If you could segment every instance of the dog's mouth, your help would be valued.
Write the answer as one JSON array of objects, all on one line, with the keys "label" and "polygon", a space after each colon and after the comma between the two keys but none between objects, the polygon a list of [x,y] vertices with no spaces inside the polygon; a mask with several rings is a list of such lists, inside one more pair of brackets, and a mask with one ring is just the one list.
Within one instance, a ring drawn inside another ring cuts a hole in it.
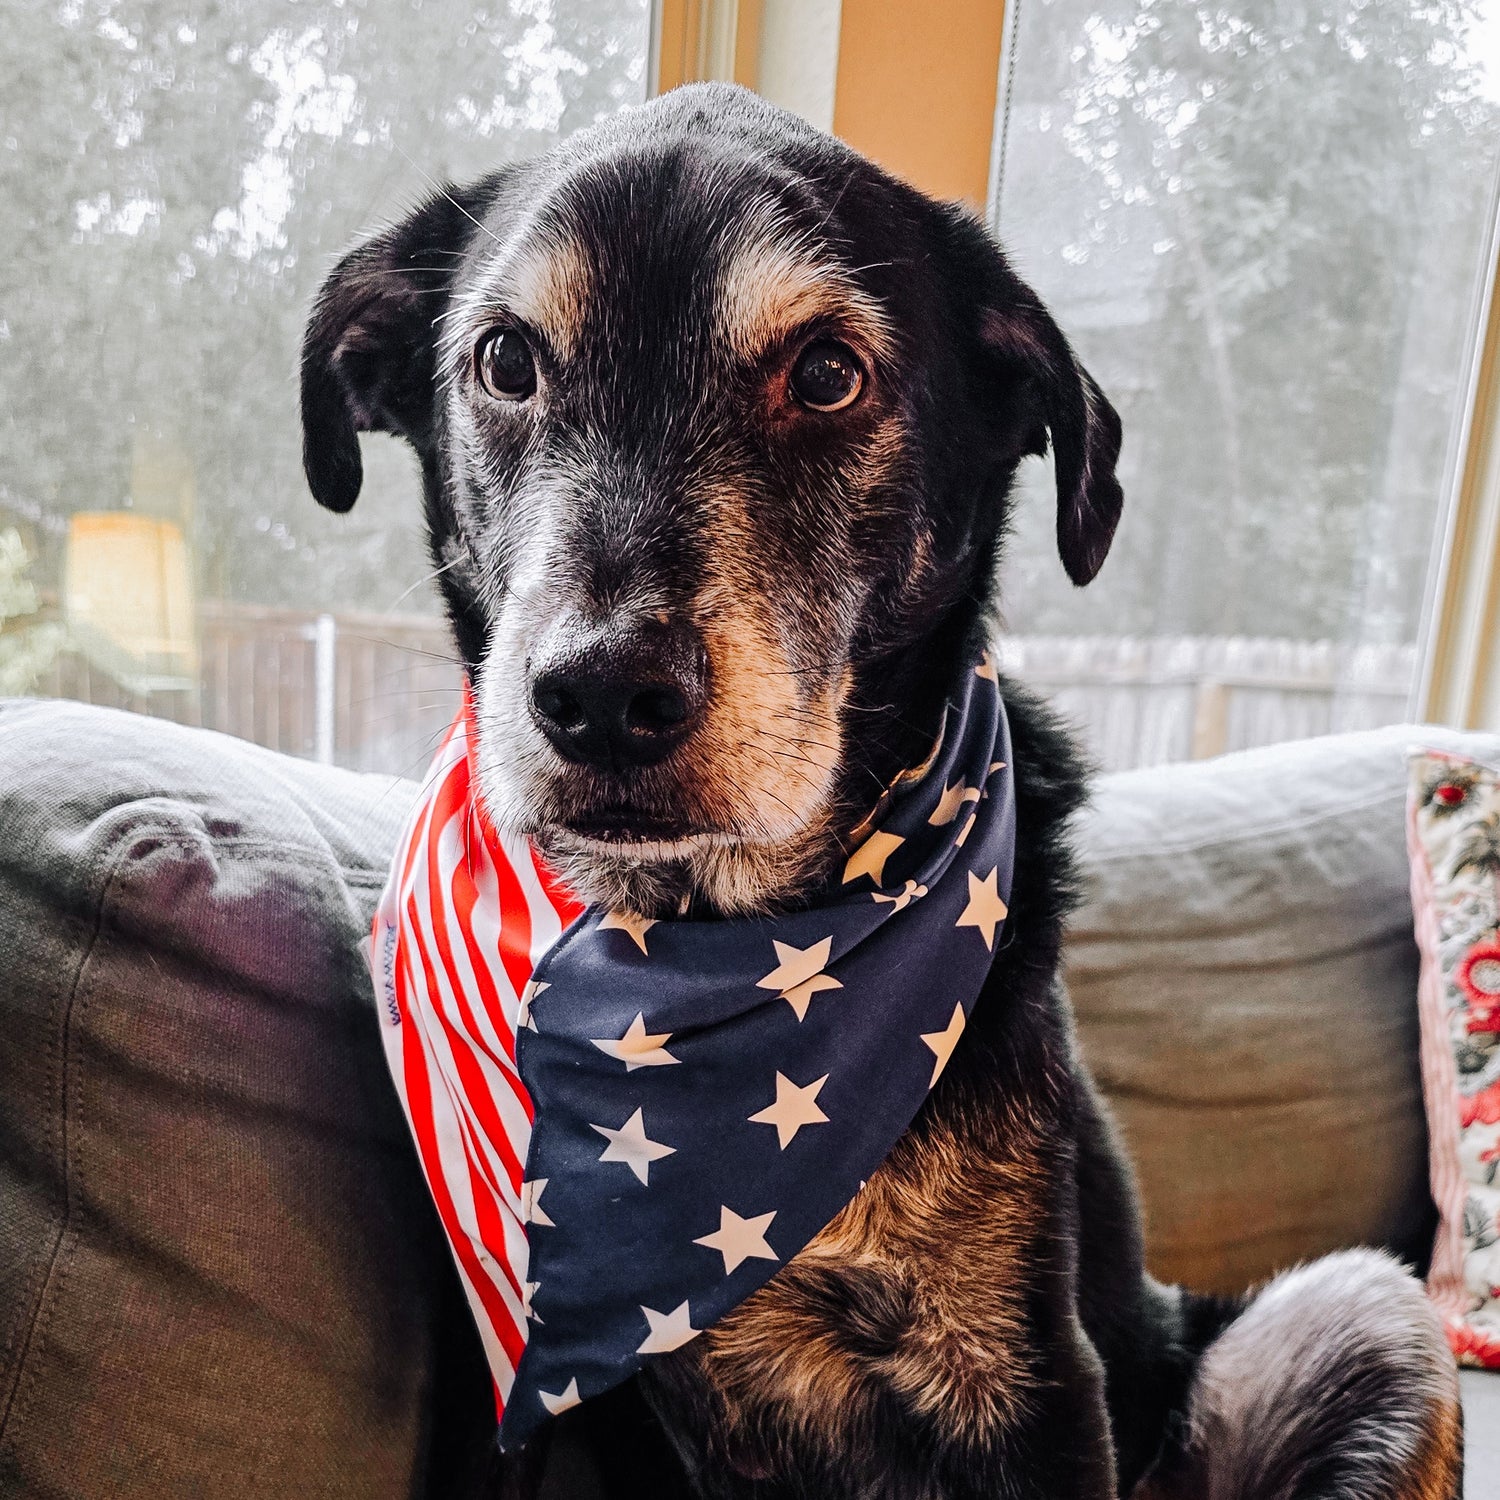
[{"label": "dog's mouth", "polygon": [[713,818],[683,796],[681,810],[658,811],[643,803],[615,800],[553,809],[541,817],[533,803],[529,834],[536,847],[560,877],[581,899],[655,918],[735,914],[766,909],[784,893],[805,883],[811,850],[820,827],[816,820],[771,838],[752,820],[748,827],[728,817]]},{"label": "dog's mouth", "polygon": [[605,845],[626,850],[643,846],[674,845],[712,834],[714,830],[700,823],[679,817],[662,815],[628,803],[616,803],[583,810],[560,818],[554,827],[558,832],[591,844]]},{"label": "dog's mouth", "polygon": [[654,864],[684,859],[708,845],[730,842],[738,835],[735,827],[714,813],[702,786],[690,786],[665,766],[632,776],[595,777],[572,767],[568,773],[534,785],[524,812],[531,836],[544,848],[619,862]]}]

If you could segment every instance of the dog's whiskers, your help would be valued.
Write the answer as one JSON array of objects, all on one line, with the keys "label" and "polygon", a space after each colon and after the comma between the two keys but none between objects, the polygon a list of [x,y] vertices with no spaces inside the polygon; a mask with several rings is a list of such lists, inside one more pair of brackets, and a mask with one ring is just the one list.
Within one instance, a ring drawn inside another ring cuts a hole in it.
[{"label": "dog's whiskers", "polygon": [[393,611],[412,594],[422,587],[434,582],[461,562],[467,560],[460,555],[439,566],[409,586],[393,603],[390,607]]},{"label": "dog's whiskers", "polygon": [[504,242],[489,229],[478,219],[449,191],[448,187],[434,178],[409,155],[398,143],[394,143],[397,151],[415,170],[419,172],[432,188],[455,207],[461,214],[490,239],[498,245]]}]

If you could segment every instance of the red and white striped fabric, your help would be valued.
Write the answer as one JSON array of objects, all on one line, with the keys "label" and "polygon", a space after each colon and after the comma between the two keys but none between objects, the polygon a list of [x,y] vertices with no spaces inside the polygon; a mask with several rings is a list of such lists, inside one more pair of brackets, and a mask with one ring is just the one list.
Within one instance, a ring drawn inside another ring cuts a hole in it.
[{"label": "red and white striped fabric", "polygon": [[[371,960],[388,1060],[494,1374],[498,1407],[502,1412],[527,1340],[527,1218],[523,1175],[532,1131],[533,1105],[517,1069],[516,1043],[535,965],[583,908],[557,881],[522,837],[495,831],[475,794],[473,707],[468,692],[409,817],[373,924]],[[503,1259],[486,1247],[503,1247]]]}]

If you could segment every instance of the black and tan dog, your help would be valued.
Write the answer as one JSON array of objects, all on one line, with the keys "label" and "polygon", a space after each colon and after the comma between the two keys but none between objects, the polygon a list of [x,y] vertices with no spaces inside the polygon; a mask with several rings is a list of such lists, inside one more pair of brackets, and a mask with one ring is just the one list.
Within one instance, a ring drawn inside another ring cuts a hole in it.
[{"label": "black and tan dog", "polygon": [[[1048,314],[973,217],[921,196],[823,135],[738,89],[700,85],[623,114],[536,160],[440,195],[344,257],[320,293],[303,352],[304,459],[314,496],[345,511],[361,488],[358,430],[398,432],[419,454],[438,576],[477,696],[483,790],[496,821],[530,832],[583,896],[647,913],[740,912],[795,903],[827,878],[882,786],[930,745],[946,687],[989,620],[1012,475],[1024,455],[1054,450],[1060,556],[1076,584],[1102,565],[1120,512],[1118,420]],[[1160,1286],[1145,1275],[1132,1175],[1078,1058],[1056,970],[1073,885],[1065,829],[1084,792],[1079,758],[1043,707],[1010,684],[1020,842],[1009,932],[958,1052],[911,1129],[864,1191],[809,1248],[729,1317],[637,1382],[677,1458],[650,1472],[606,1462],[622,1492],[663,1495],[685,1481],[702,1496],[963,1497],[1448,1500],[1457,1494],[1462,1435],[1452,1363],[1416,1282],[1375,1252],[1350,1252],[1290,1273],[1247,1302],[1219,1303]],[[606,1400],[574,1422],[618,1420],[621,1404]]]}]

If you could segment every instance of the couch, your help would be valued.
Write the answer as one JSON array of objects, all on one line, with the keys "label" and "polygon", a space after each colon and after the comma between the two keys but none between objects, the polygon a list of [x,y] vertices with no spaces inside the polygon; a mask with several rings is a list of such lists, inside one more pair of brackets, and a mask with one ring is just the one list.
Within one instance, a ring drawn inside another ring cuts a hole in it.
[{"label": "couch", "polygon": [[[382,1059],[360,947],[412,784],[300,762],[207,732],[66,702],[0,704],[0,1494],[27,1500],[211,1500],[243,1494],[371,1499],[447,1495],[486,1431],[478,1354]],[[1078,832],[1089,893],[1071,928],[1067,964],[1084,1051],[1118,1115],[1140,1170],[1154,1271],[1202,1289],[1234,1290],[1337,1245],[1384,1244],[1420,1265],[1432,1230],[1416,1047],[1415,974],[1402,821],[1405,746],[1418,738],[1494,760],[1500,739],[1398,727],[1102,778]],[[1500,1496],[1500,1375],[1464,1371],[1470,1500]]]}]

